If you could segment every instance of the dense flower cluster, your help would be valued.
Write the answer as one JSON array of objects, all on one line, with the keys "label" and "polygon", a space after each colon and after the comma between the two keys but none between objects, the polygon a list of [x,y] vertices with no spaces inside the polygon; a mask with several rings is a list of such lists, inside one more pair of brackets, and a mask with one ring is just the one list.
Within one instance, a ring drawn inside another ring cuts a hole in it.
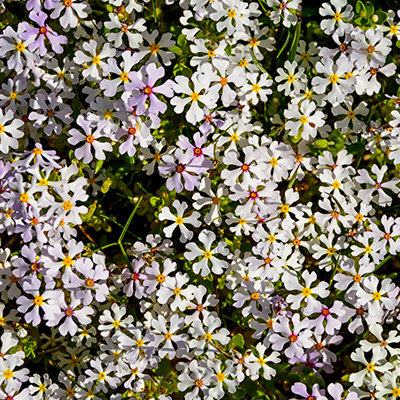
[{"label": "dense flower cluster", "polygon": [[0,398],[9,400],[194,399],[359,399],[367,397],[394,399],[400,398],[400,335],[397,326],[400,314],[400,287],[398,280],[400,244],[400,129],[398,60],[400,56],[400,11],[375,8],[372,2],[332,0],[313,7],[298,0],[183,0],[176,2],[121,0],[2,0],[0,18],[0,230],[2,246],[0,250]]}]

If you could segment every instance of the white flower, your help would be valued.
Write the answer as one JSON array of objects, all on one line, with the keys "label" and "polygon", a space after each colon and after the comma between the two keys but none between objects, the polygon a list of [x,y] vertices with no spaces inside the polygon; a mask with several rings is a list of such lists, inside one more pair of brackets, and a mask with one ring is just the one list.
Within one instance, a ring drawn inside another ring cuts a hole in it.
[{"label": "white flower", "polygon": [[181,232],[180,241],[184,243],[189,240],[193,237],[193,232],[188,229],[184,224],[189,224],[195,227],[199,227],[202,223],[197,219],[201,216],[199,212],[195,211],[189,216],[184,217],[183,215],[188,206],[186,202],[182,202],[182,203],[177,200],[173,201],[173,206],[177,211],[177,216],[173,215],[168,207],[163,207],[159,215],[159,220],[162,221],[166,220],[174,222],[170,225],[163,228],[163,230],[167,238],[171,237],[175,228],[179,226]]},{"label": "white flower", "polygon": [[289,104],[289,109],[284,111],[285,117],[290,120],[285,125],[285,129],[289,131],[289,135],[294,136],[301,134],[301,137],[305,140],[316,137],[317,133],[317,129],[323,126],[325,121],[324,120],[325,115],[320,110],[316,110],[316,104],[305,99],[300,105],[294,104]]},{"label": "white flower", "polygon": [[[331,4],[327,3],[323,3],[319,10],[320,15],[330,17],[333,19],[325,19],[321,21],[321,28],[325,34],[330,35],[335,33],[339,36],[343,36],[345,32],[350,30],[352,28],[352,24],[343,21],[343,19],[350,21],[353,17],[352,6],[347,4],[347,0],[330,0]],[[332,10],[331,3],[334,8]],[[344,6],[346,8],[343,10]]]},{"label": "white flower", "polygon": [[200,261],[193,264],[193,271],[197,274],[201,273],[203,277],[208,276],[210,272],[209,263],[211,263],[211,269],[213,273],[218,275],[222,274],[224,269],[228,268],[228,263],[214,256],[220,254],[226,257],[229,252],[226,243],[221,241],[212,250],[211,247],[216,240],[216,236],[212,231],[202,230],[198,237],[198,241],[204,245],[205,250],[200,249],[195,243],[190,243],[185,246],[189,251],[184,253],[185,258],[191,261],[200,256],[202,257]]},{"label": "white flower", "polygon": [[18,139],[25,135],[19,128],[25,123],[22,120],[15,118],[14,112],[10,109],[4,113],[2,109],[0,109],[0,152],[7,154],[10,147],[14,149],[18,147]]},{"label": "white flower", "polygon": [[290,93],[299,94],[301,89],[305,88],[305,83],[307,80],[303,67],[299,68],[298,72],[294,73],[298,65],[296,61],[291,62],[286,60],[284,66],[287,72],[280,68],[279,67],[277,71],[279,75],[274,79],[278,82],[286,81],[282,84],[278,85],[278,91],[284,91],[285,96],[292,95]]}]

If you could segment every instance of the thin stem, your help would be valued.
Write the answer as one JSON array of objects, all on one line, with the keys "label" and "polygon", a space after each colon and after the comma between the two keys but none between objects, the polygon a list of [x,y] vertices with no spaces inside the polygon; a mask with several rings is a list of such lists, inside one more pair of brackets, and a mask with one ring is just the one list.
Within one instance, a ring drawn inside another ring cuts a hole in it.
[{"label": "thin stem", "polygon": [[120,247],[121,251],[126,259],[128,260],[128,266],[129,264],[129,259],[122,244],[122,241],[134,216],[136,213],[142,200],[143,196],[141,196],[138,201],[127,222],[124,227],[122,232],[118,240],[118,243]]}]

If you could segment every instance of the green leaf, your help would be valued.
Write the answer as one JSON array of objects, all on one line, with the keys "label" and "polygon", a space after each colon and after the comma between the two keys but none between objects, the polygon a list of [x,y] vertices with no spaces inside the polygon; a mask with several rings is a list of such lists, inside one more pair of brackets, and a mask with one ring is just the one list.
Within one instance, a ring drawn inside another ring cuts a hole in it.
[{"label": "green leaf", "polygon": [[161,203],[161,199],[160,198],[156,196],[152,196],[149,201],[152,206],[153,207],[155,208],[160,201]]},{"label": "green leaf", "polygon": [[378,16],[378,21],[376,21],[376,25],[377,24],[381,25],[382,24],[387,20],[388,16],[388,14],[384,11],[380,10],[376,10],[375,14]]},{"label": "green leaf", "polygon": [[228,345],[229,350],[230,349],[243,350],[244,348],[244,338],[242,334],[237,334],[233,336]]},{"label": "green leaf", "polygon": [[95,169],[94,174],[97,175],[101,169],[103,165],[104,161],[105,160],[97,160],[95,163]]},{"label": "green leaf", "polygon": [[301,33],[301,20],[296,26],[293,41],[289,52],[288,59],[291,62],[293,62],[295,58],[296,52],[300,37]]},{"label": "green leaf", "polygon": [[163,358],[161,362],[160,362],[156,371],[157,376],[165,376],[169,374],[172,370],[172,368],[170,362],[170,361],[165,358]]},{"label": "green leaf", "polygon": [[185,35],[181,34],[178,36],[177,43],[180,48],[186,47],[187,45],[187,41]]},{"label": "green leaf", "polygon": [[373,15],[375,10],[374,6],[371,2],[367,1],[365,4],[365,6],[367,13],[368,16],[372,16]]},{"label": "green leaf", "polygon": [[180,56],[180,54],[181,56],[183,52],[182,52],[181,48],[175,45],[176,46],[171,47],[169,50],[176,54]]},{"label": "green leaf", "polygon": [[314,146],[321,149],[324,149],[328,147],[329,143],[326,139],[320,139],[322,140],[318,140],[313,143]]},{"label": "green leaf", "polygon": [[363,14],[366,15],[367,11],[365,7],[365,6],[362,1],[357,1],[356,6],[356,13],[360,15],[361,13],[365,13]]},{"label": "green leaf", "polygon": [[225,51],[228,56],[230,56],[232,52],[232,48],[230,44],[227,44],[226,48],[225,46]]}]

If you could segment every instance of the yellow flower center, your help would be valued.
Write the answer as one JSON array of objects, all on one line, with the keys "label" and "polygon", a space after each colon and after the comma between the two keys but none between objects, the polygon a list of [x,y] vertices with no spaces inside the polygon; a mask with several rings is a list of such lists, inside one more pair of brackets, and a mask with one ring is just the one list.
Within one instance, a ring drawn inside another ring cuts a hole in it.
[{"label": "yellow flower center", "polygon": [[204,254],[204,258],[209,259],[212,257],[212,253],[209,251],[205,251]]},{"label": "yellow flower center", "polygon": [[292,83],[293,82],[295,81],[295,76],[293,74],[289,74],[287,77],[288,82]]},{"label": "yellow flower center", "polygon": [[123,72],[120,76],[120,80],[125,83],[128,82],[129,82],[128,72],[127,74],[127,72]]},{"label": "yellow flower center", "polygon": [[64,207],[62,208],[66,211],[68,211],[72,209],[72,203],[69,201],[65,201],[62,206]]},{"label": "yellow flower center", "polygon": [[63,259],[62,264],[64,266],[68,268],[69,268],[74,264],[74,260],[69,256],[65,256]]},{"label": "yellow flower center", "polygon": [[48,186],[48,180],[44,178],[40,178],[42,179],[39,179],[38,184],[38,186]]},{"label": "yellow flower center", "polygon": [[111,111],[107,110],[106,112],[105,110],[104,117],[104,118],[109,119],[113,118],[111,117],[113,116]]},{"label": "yellow flower center", "polygon": [[4,133],[5,129],[4,125],[0,124],[0,134]]},{"label": "yellow flower center", "polygon": [[199,99],[199,94],[196,92],[192,92],[190,96],[190,97],[193,102],[197,102]]},{"label": "yellow flower center", "polygon": [[224,373],[221,372],[216,374],[218,382],[221,382],[225,380],[225,376]]},{"label": "yellow flower center", "polygon": [[181,289],[179,288],[175,288],[173,292],[176,296],[180,295],[181,293]]},{"label": "yellow flower center", "polygon": [[212,335],[210,333],[206,333],[204,336],[204,340],[207,341],[211,341],[212,339]]},{"label": "yellow flower center", "polygon": [[369,47],[368,45],[367,52],[371,54],[375,52],[375,47],[371,45]]},{"label": "yellow flower center", "polygon": [[312,97],[312,93],[311,91],[307,91],[306,93],[305,91],[304,97],[307,99],[311,99]]},{"label": "yellow flower center", "polygon": [[309,54],[305,52],[303,52],[300,56],[301,60],[306,61],[308,61],[310,58],[310,54]]},{"label": "yellow flower center", "polygon": [[165,275],[161,274],[158,274],[156,279],[158,283],[163,283],[165,280]]},{"label": "yellow flower center", "polygon": [[394,387],[391,392],[393,397],[399,397],[400,395],[400,388],[396,387]]},{"label": "yellow flower center", "polygon": [[10,94],[10,98],[11,100],[15,100],[18,96],[19,95],[15,92],[11,92]]},{"label": "yellow flower center", "polygon": [[136,344],[138,347],[142,347],[144,344],[143,340],[142,339],[138,339],[136,342]]},{"label": "yellow flower center", "polygon": [[172,334],[168,332],[165,334],[165,339],[170,340],[172,339]]},{"label": "yellow flower center", "polygon": [[306,287],[302,289],[302,295],[305,297],[309,297],[311,294],[311,289],[307,287]]},{"label": "yellow flower center", "polygon": [[241,67],[246,67],[248,63],[247,60],[244,59],[240,61],[238,65]]},{"label": "yellow flower center", "polygon": [[113,327],[115,328],[119,328],[120,326],[120,321],[118,320],[114,320],[112,324]]},{"label": "yellow flower center", "polygon": [[222,77],[220,81],[221,86],[223,86],[227,85],[228,81],[229,80],[225,77]]},{"label": "yellow flower center", "polygon": [[252,293],[250,297],[251,297],[251,299],[255,301],[259,299],[259,297],[260,297],[258,293],[254,292],[256,293]]},{"label": "yellow flower center", "polygon": [[366,246],[365,249],[365,253],[369,254],[370,253],[372,252],[372,248],[370,246]]},{"label": "yellow flower center", "polygon": [[362,277],[361,276],[360,274],[355,274],[353,277],[353,281],[358,283],[359,282],[360,282]]},{"label": "yellow flower center", "polygon": [[99,64],[101,60],[99,56],[94,56],[92,59],[93,64],[97,65]]},{"label": "yellow flower center", "polygon": [[332,74],[332,76],[331,74],[329,80],[332,84],[336,84],[338,82],[339,78],[340,77],[336,74]]},{"label": "yellow flower center", "polygon": [[215,51],[213,50],[209,50],[207,54],[209,58],[211,58],[215,57]]},{"label": "yellow flower center", "polygon": [[234,18],[236,15],[236,11],[232,9],[231,8],[228,12],[228,16],[231,18]]},{"label": "yellow flower center", "polygon": [[39,385],[39,390],[40,392],[44,392],[46,389],[46,387],[43,383]]},{"label": "yellow flower center", "polygon": [[372,295],[372,297],[374,301],[378,301],[380,300],[382,296],[380,292],[374,292]]},{"label": "yellow flower center", "polygon": [[239,137],[236,133],[233,133],[231,136],[231,141],[235,142],[238,141]]},{"label": "yellow flower center", "polygon": [[329,256],[331,256],[335,254],[335,248],[331,247],[327,248],[327,251],[326,251]]},{"label": "yellow flower center", "polygon": [[176,224],[178,225],[182,225],[183,223],[184,222],[182,217],[177,217],[175,221]]},{"label": "yellow flower center", "polygon": [[347,117],[350,119],[354,119],[355,117],[355,112],[351,110],[347,112]]},{"label": "yellow flower center", "polygon": [[25,50],[25,46],[24,44],[20,42],[21,43],[17,43],[16,42],[15,47],[18,52],[23,52]]},{"label": "yellow flower center", "polygon": [[389,32],[392,34],[397,34],[398,32],[398,26],[396,25],[391,25],[390,28]]},{"label": "yellow flower center", "polygon": [[39,295],[36,295],[33,300],[33,304],[36,306],[42,306],[44,302],[44,300],[43,296]]},{"label": "yellow flower center", "polygon": [[160,48],[161,47],[157,44],[153,43],[151,44],[149,49],[152,54],[157,54],[159,52]]},{"label": "yellow flower center", "polygon": [[375,368],[374,364],[372,363],[368,363],[366,366],[367,371],[369,372],[373,372]]},{"label": "yellow flower center", "polygon": [[301,116],[300,118],[300,122],[303,124],[307,123],[308,122],[308,118],[305,116]]},{"label": "yellow flower center", "polygon": [[278,165],[278,160],[276,158],[272,158],[269,162],[272,167],[274,167]]},{"label": "yellow flower center", "polygon": [[101,381],[105,380],[106,376],[107,375],[103,372],[100,372],[98,375],[98,379]]},{"label": "yellow flower center", "polygon": [[242,226],[246,224],[246,220],[242,218],[240,218],[238,222],[240,226],[241,225]]},{"label": "yellow flower center", "polygon": [[9,370],[5,370],[3,374],[4,378],[7,379],[11,379],[13,376],[13,371]]},{"label": "yellow flower center", "polygon": [[283,203],[280,208],[280,211],[283,213],[288,213],[290,209],[290,206],[286,204],[284,205]]},{"label": "yellow flower center", "polygon": [[22,193],[20,196],[20,201],[24,203],[28,202],[29,200],[29,195],[26,193]]},{"label": "yellow flower center", "polygon": [[339,21],[340,21],[342,17],[341,13],[337,12],[334,14],[334,20],[338,22]]},{"label": "yellow flower center", "polygon": [[339,189],[341,185],[340,186],[340,182],[336,181],[334,181],[332,185],[334,189]]},{"label": "yellow flower center", "polygon": [[252,91],[258,93],[261,89],[260,85],[258,84],[254,84],[252,87]]}]

